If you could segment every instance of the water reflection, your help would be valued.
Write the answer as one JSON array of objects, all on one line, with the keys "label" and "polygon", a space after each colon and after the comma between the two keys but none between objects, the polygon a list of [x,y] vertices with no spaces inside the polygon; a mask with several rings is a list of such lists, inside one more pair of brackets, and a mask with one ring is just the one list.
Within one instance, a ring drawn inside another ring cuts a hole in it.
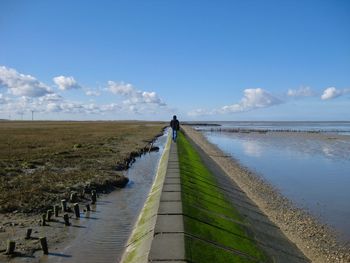
[{"label": "water reflection", "polygon": [[299,134],[291,135],[270,133],[264,134],[252,133],[248,134],[215,132],[204,132],[205,136],[225,152],[237,159],[245,166],[258,173],[275,186],[286,196],[292,200],[299,206],[308,210],[323,221],[333,226],[342,234],[342,238],[350,241],[350,202],[350,193],[349,189],[350,185],[350,137],[346,138],[331,136],[323,136],[315,135],[311,136]]},{"label": "water reflection", "polygon": [[249,156],[256,157],[260,157],[262,153],[262,149],[261,145],[260,145],[254,141],[248,140],[250,141],[243,141],[242,143],[245,154],[247,154]]}]

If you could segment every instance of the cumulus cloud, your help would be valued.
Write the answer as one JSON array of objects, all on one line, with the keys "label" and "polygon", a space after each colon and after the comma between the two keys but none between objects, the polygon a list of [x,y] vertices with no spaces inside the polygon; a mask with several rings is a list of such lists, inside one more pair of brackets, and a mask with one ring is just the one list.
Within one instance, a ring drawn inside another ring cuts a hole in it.
[{"label": "cumulus cloud", "polygon": [[255,88],[257,89],[245,89],[244,91],[244,95],[240,102],[235,104],[224,106],[219,110],[219,112],[226,113],[231,113],[247,111],[254,110],[252,109],[264,108],[279,104],[282,102],[282,101],[268,92],[263,89],[259,88]]},{"label": "cumulus cloud", "polygon": [[52,94],[48,94],[39,98],[38,100],[42,102],[53,102],[62,101],[63,99],[63,97],[55,93],[50,93]]},{"label": "cumulus cloud", "polygon": [[[4,66],[0,66],[0,92],[2,87],[7,93],[7,97],[2,93],[0,93],[0,113],[5,113],[20,114],[34,110],[38,114],[54,113],[77,114],[97,114],[118,113],[123,115],[128,114],[151,114],[159,112],[159,107],[167,106],[159,97],[156,92],[139,90],[135,88],[130,84],[120,82],[120,83],[109,81],[107,90],[117,95],[122,96],[122,101],[115,103],[96,104],[91,101],[72,101],[52,91],[52,89],[32,76],[22,74],[13,69]],[[88,96],[100,96],[102,91],[100,88],[92,89],[85,89],[72,77],[59,75],[53,78],[53,82],[57,85],[60,90],[81,89]]]},{"label": "cumulus cloud", "polygon": [[265,108],[282,103],[282,101],[265,90],[260,88],[255,89],[245,89],[243,98],[237,103],[230,105],[225,105],[220,108],[211,110],[201,109],[196,109],[189,112],[188,111],[188,115],[193,117],[205,115],[221,114],[225,114],[243,112],[261,108]]},{"label": "cumulus cloud", "polygon": [[51,102],[47,104],[46,107],[47,111],[50,112],[58,112],[62,111],[61,105],[57,103]]},{"label": "cumulus cloud", "polygon": [[213,114],[213,111],[209,111],[205,109],[199,108],[197,109],[195,109],[189,112],[188,113],[189,116],[194,117],[200,116],[209,115]]},{"label": "cumulus cloud", "polygon": [[8,102],[10,100],[6,97],[1,93],[0,94],[0,104],[4,104]]},{"label": "cumulus cloud", "polygon": [[115,112],[121,109],[119,105],[114,103],[98,105],[94,103],[87,103],[89,104],[76,102],[63,101],[61,102],[52,102],[48,103],[44,109],[44,111],[51,112],[60,112],[72,114],[104,114],[108,112]]},{"label": "cumulus cloud", "polygon": [[350,93],[350,89],[338,89],[334,87],[329,87],[324,90],[322,96],[321,94],[321,99],[323,100],[327,100],[336,98],[343,95]]},{"label": "cumulus cloud", "polygon": [[118,95],[129,96],[133,94],[136,90],[135,89],[132,85],[127,83],[121,82],[108,81],[108,90],[113,93]]},{"label": "cumulus cloud", "polygon": [[84,93],[88,96],[100,96],[101,94],[99,91],[95,90],[88,90]]},{"label": "cumulus cloud", "polygon": [[18,72],[14,69],[8,68],[4,66],[0,66],[0,85],[4,86],[4,87],[8,88],[10,94],[17,96],[40,97],[51,93],[50,88],[46,85],[30,75],[25,75]]},{"label": "cumulus cloud", "polygon": [[298,89],[288,89],[287,95],[290,97],[296,97],[294,98],[303,97],[309,97],[314,95],[314,94],[310,87],[305,87],[303,86]]},{"label": "cumulus cloud", "polygon": [[66,77],[68,76],[62,76],[62,75],[53,78],[54,83],[57,85],[60,90],[64,90],[77,89],[81,88],[81,87],[77,82],[72,76]]},{"label": "cumulus cloud", "polygon": [[108,81],[108,86],[107,90],[108,90],[114,94],[119,95],[120,95],[126,98],[123,102],[125,105],[132,106],[139,104],[151,104],[159,106],[166,106],[166,105],[159,97],[156,93],[157,92],[150,92],[138,90],[134,88],[132,84],[121,82],[120,83],[112,81]]}]

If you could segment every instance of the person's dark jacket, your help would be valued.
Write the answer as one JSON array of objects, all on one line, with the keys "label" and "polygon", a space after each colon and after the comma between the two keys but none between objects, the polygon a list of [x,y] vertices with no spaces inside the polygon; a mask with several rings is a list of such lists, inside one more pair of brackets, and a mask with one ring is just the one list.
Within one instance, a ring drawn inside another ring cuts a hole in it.
[{"label": "person's dark jacket", "polygon": [[175,130],[179,130],[180,125],[178,120],[177,119],[173,119],[172,121],[171,119],[170,126],[171,128]]}]

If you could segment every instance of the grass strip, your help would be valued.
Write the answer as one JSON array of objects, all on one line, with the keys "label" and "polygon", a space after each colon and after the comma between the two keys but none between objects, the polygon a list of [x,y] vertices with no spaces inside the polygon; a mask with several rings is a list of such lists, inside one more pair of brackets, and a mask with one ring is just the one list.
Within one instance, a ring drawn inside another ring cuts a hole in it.
[{"label": "grass strip", "polygon": [[[247,223],[228,199],[218,185],[214,176],[206,166],[198,153],[186,138],[184,134],[179,133],[178,142],[178,150],[180,170],[182,184],[186,183],[187,187],[182,187],[182,198],[184,218],[186,259],[192,262],[270,262],[269,258],[257,244],[248,228],[246,227]],[[189,185],[187,184],[192,180],[200,181],[201,182]],[[232,218],[235,222],[225,219],[224,217]]]}]

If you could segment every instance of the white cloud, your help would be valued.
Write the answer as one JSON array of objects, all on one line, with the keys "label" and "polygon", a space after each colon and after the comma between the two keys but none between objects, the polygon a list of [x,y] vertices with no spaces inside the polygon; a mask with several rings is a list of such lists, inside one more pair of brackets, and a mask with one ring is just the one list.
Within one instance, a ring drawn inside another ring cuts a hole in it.
[{"label": "white cloud", "polygon": [[[126,98],[123,102],[123,104],[128,106],[133,106],[143,104],[152,104],[158,106],[166,106],[166,105],[159,97],[156,93],[157,92],[153,92],[141,91],[136,89],[130,84],[122,82],[118,83],[113,81],[108,81],[108,86],[107,90],[113,93],[113,94],[120,95]],[[134,108],[132,107],[132,111],[134,111]]]},{"label": "white cloud", "polygon": [[244,91],[244,95],[240,102],[235,104],[224,106],[219,110],[219,112],[224,113],[232,113],[248,111],[255,109],[269,107],[275,105],[280,104],[282,101],[274,96],[268,92],[260,88],[255,88],[257,89],[245,89]]},{"label": "white cloud", "polygon": [[322,96],[321,94],[321,99],[323,100],[327,100],[336,98],[343,95],[350,93],[350,89],[345,89],[339,90],[341,89],[337,89],[334,87],[329,87],[324,90]]},{"label": "white cloud", "polygon": [[77,89],[81,88],[81,87],[73,77],[71,75],[70,77],[64,76],[61,75],[53,78],[54,83],[57,85],[60,90],[64,90]]},{"label": "white cloud", "polygon": [[51,93],[50,88],[46,85],[30,75],[25,75],[18,72],[14,69],[8,68],[4,66],[0,66],[0,85],[4,86],[4,87],[8,88],[9,93],[17,96],[40,97]]},{"label": "white cloud", "polygon": [[288,96],[291,97],[309,97],[314,95],[314,94],[310,87],[306,87],[302,86],[298,89],[289,89],[287,93]]},{"label": "white cloud", "polygon": [[100,96],[101,94],[99,91],[95,90],[88,90],[84,93],[88,96]]},{"label": "white cloud", "polygon": [[63,97],[55,93],[51,93],[53,94],[48,94],[39,98],[38,100],[42,102],[53,102],[62,101],[63,99]]},{"label": "white cloud", "polygon": [[6,97],[5,97],[1,92],[0,95],[0,104],[5,104],[10,100]]},{"label": "white cloud", "polygon": [[[159,97],[156,92],[143,91],[135,89],[131,84],[119,83],[108,81],[108,90],[113,93],[123,97],[122,102],[103,104],[96,104],[92,101],[71,101],[67,98],[57,94],[50,89],[50,87],[31,76],[18,73],[16,70],[1,66],[0,69],[0,89],[4,87],[8,94],[8,98],[0,92],[0,114],[30,113],[33,109],[36,113],[43,114],[53,113],[76,114],[84,115],[89,114],[105,114],[109,113],[120,114],[120,116],[126,116],[130,114],[155,114],[159,113],[159,108],[166,105]],[[58,76],[52,79],[60,90],[67,90],[71,89],[82,88],[73,77],[62,76]],[[95,89],[82,89],[87,96],[97,96],[101,95],[102,89],[98,88]]]},{"label": "white cloud", "polygon": [[131,96],[136,91],[134,87],[130,84],[122,82],[117,83],[117,82],[112,81],[108,81],[108,90],[113,93],[118,95],[127,96]]},{"label": "white cloud", "polygon": [[52,102],[51,102],[47,104],[46,107],[47,111],[50,112],[58,112],[62,111],[62,109],[60,105],[60,104]]},{"label": "white cloud", "polygon": [[206,115],[225,114],[243,112],[252,110],[260,108],[264,108],[268,107],[282,103],[282,101],[268,92],[260,88],[254,89],[244,89],[244,95],[240,102],[230,105],[225,105],[218,109],[209,110],[203,109],[196,109],[189,112],[188,111],[188,115],[193,117]]},{"label": "white cloud", "polygon": [[211,112],[205,109],[199,108],[200,109],[196,109],[189,112],[188,113],[189,116],[194,117],[208,115],[210,115],[214,112]]}]

